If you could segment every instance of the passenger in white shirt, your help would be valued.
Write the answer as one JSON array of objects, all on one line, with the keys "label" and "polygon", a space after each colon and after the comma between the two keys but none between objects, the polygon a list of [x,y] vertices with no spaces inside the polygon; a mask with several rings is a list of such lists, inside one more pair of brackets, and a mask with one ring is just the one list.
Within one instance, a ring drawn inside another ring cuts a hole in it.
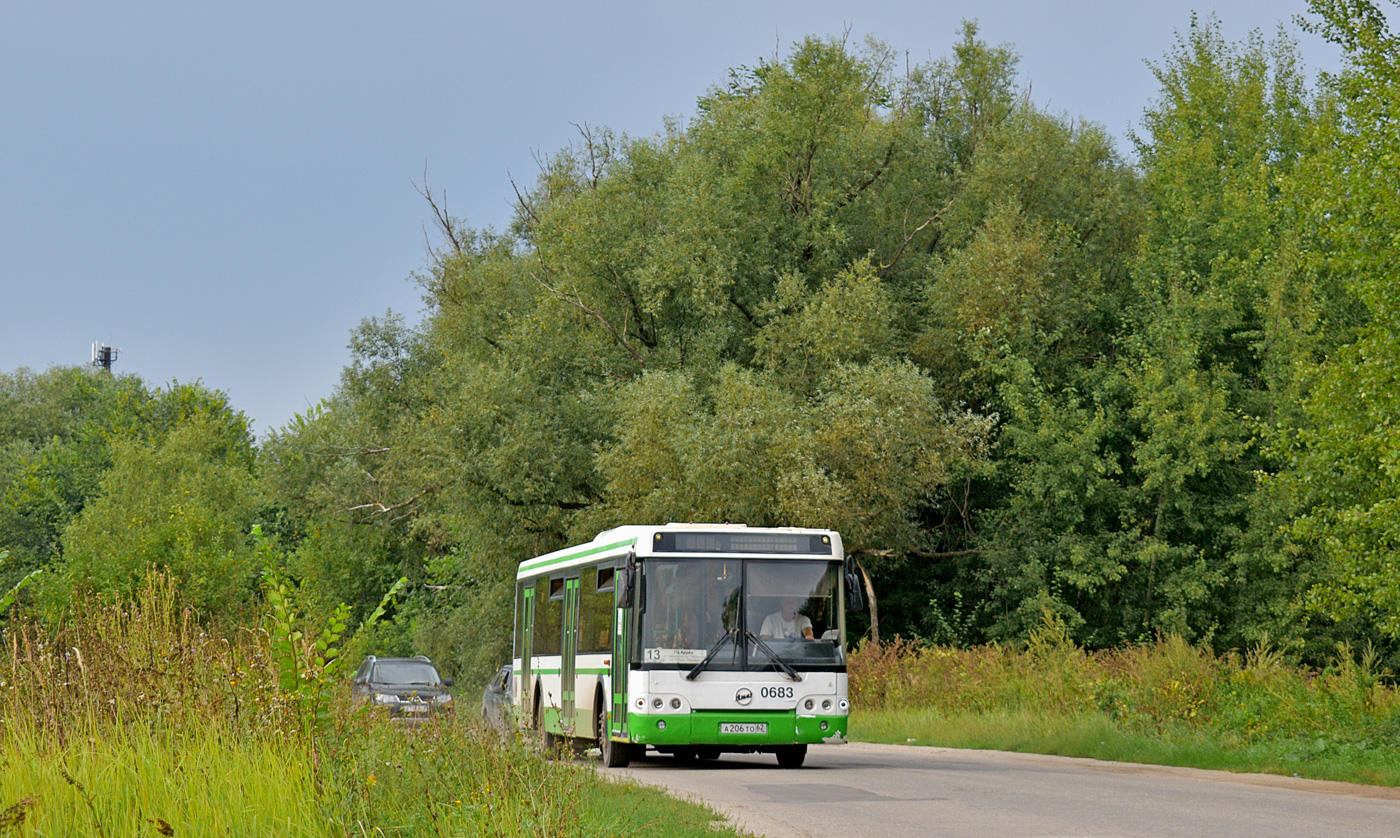
[{"label": "passenger in white shirt", "polygon": [[764,639],[813,639],[814,635],[811,621],[805,616],[796,613],[802,600],[797,597],[783,597],[780,602],[781,610],[768,615],[763,622],[759,636]]}]

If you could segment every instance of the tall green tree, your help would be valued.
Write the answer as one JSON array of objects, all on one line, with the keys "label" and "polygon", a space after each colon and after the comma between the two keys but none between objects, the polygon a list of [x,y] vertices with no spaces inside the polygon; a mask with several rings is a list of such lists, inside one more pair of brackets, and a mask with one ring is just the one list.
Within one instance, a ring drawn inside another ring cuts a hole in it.
[{"label": "tall green tree", "polygon": [[[1298,206],[1287,189],[1299,166],[1317,151],[1320,106],[1307,90],[1292,42],[1282,35],[1270,45],[1257,35],[1236,46],[1224,42],[1217,21],[1193,22],[1172,53],[1155,69],[1162,92],[1144,116],[1145,134],[1137,139],[1146,205],[1140,240],[1122,296],[1122,318],[1095,362],[1070,364],[1063,375],[1024,350],[1014,331],[1003,338],[1005,419],[1000,469],[1010,479],[1011,495],[992,515],[987,553],[997,611],[993,635],[1022,633],[1048,610],[1066,620],[1086,643],[1108,645],[1167,631],[1230,645],[1298,633],[1293,609],[1301,585],[1273,584],[1298,559],[1275,534],[1285,522],[1285,505],[1258,492],[1257,475],[1279,470],[1258,443],[1295,417],[1299,370],[1319,344],[1317,319],[1303,316],[1318,294],[1310,274],[1296,270]],[[1022,249],[996,248],[995,254],[1018,253],[1017,273],[1034,276],[1051,239],[1021,235]],[[1046,322],[1062,326],[1075,320],[1053,315]]]},{"label": "tall green tree", "polygon": [[58,611],[74,589],[130,595],[153,568],[177,578],[184,603],[208,615],[238,613],[255,587],[251,529],[265,503],[254,482],[252,438],[246,418],[229,406],[223,395],[194,385],[175,385],[155,395],[144,409],[145,422],[111,440],[112,467],[101,474],[95,494],[64,528],[61,537],[63,551],[57,572],[42,580],[50,606]]},{"label": "tall green tree", "polygon": [[1400,40],[1392,33],[1380,6],[1367,0],[1314,0],[1309,6],[1320,19],[1311,26],[1343,49],[1346,63],[1340,74],[1327,80],[1342,116],[1317,169],[1303,186],[1321,233],[1317,255],[1323,270],[1334,271],[1364,305],[1365,319],[1352,341],[1329,355],[1315,370],[1316,382],[1303,404],[1307,418],[1290,453],[1298,462],[1283,482],[1305,511],[1294,523],[1293,533],[1324,556],[1324,573],[1312,593],[1312,604],[1324,615],[1371,624],[1392,640],[1400,639],[1400,574],[1394,559],[1400,525],[1400,489],[1396,465],[1400,460],[1400,435],[1394,425],[1400,403],[1400,290],[1392,277],[1400,252],[1396,237],[1400,227],[1400,137],[1395,118],[1400,101]]}]

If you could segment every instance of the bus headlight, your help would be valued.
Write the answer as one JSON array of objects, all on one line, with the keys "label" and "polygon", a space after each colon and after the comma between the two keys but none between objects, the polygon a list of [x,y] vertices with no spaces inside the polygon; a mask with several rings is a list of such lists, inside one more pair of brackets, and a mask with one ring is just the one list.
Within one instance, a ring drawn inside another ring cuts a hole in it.
[{"label": "bus headlight", "polygon": [[[809,698],[804,701],[804,706],[806,710],[811,711],[814,707],[814,699]],[[829,701],[824,704],[829,707]]]},{"label": "bus headlight", "polygon": [[682,704],[681,700],[677,697],[673,697],[670,701],[670,705],[672,709],[679,710]]},{"label": "bus headlight", "polygon": [[663,699],[659,697],[653,699],[652,704],[653,708],[658,710],[662,708],[663,704]]},{"label": "bus headlight", "polygon": [[828,711],[832,708],[832,703],[830,699],[825,699],[822,703],[822,708],[824,711]]}]

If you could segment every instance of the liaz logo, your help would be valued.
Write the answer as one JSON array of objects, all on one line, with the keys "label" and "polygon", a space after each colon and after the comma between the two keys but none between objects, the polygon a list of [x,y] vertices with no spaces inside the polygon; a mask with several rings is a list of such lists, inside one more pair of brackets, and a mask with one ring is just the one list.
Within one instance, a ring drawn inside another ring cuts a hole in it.
[{"label": "liaz logo", "polygon": [[741,688],[736,692],[735,699],[738,704],[743,705],[747,705],[753,700],[753,692],[748,688]]}]

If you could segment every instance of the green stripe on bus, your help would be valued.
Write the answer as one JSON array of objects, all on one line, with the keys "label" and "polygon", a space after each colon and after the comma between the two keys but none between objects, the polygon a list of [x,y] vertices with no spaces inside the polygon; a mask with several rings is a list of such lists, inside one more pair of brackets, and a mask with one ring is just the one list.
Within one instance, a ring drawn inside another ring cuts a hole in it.
[{"label": "green stripe on bus", "polygon": [[630,539],[611,544],[592,548],[563,556],[541,563],[539,559],[528,560],[522,563],[517,574],[533,572],[602,552],[614,550],[618,548],[635,546],[636,539]]}]

